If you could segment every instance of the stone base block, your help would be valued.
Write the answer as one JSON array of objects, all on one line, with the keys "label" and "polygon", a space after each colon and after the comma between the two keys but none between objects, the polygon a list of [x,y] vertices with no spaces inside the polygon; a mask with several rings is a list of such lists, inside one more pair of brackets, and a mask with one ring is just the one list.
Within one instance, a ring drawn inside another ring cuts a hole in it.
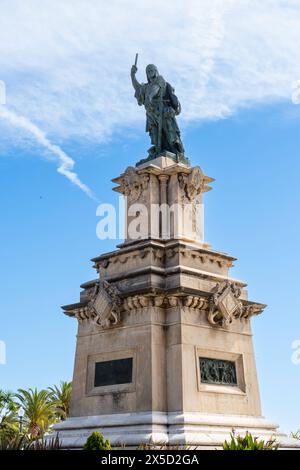
[{"label": "stone base block", "polygon": [[90,434],[94,431],[100,431],[106,439],[109,439],[112,445],[118,447],[124,445],[128,448],[137,448],[141,443],[157,445],[184,446],[201,449],[220,449],[224,440],[230,438],[230,432],[234,429],[237,434],[245,434],[248,430],[253,436],[266,440],[273,438],[279,443],[280,448],[300,450],[300,441],[290,438],[284,434],[278,432],[276,424],[269,422],[264,417],[257,417],[238,415],[208,414],[202,413],[183,413],[143,412],[80,417],[73,417],[55,426],[54,429],[58,434],[63,448],[82,448]]}]

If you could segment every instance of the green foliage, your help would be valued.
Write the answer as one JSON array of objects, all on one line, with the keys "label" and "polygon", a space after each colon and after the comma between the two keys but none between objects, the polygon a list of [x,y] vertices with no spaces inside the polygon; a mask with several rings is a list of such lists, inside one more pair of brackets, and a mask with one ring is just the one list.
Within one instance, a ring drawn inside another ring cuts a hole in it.
[{"label": "green foliage", "polygon": [[0,437],[1,441],[6,441],[13,438],[18,432],[18,412],[19,406],[15,400],[15,396],[12,392],[0,390]]},{"label": "green foliage", "polygon": [[19,389],[16,396],[19,400],[24,411],[24,423],[31,438],[36,439],[41,437],[57,419],[56,414],[56,406],[51,398],[49,391],[45,390],[30,389],[28,390]]},{"label": "green foliage", "polygon": [[232,440],[229,442],[225,441],[223,444],[223,450],[256,450],[254,451],[261,450],[277,450],[278,446],[275,440],[270,439],[270,440],[266,442],[263,440],[258,441],[258,438],[253,438],[251,434],[247,431],[245,436],[236,435],[236,437],[233,431],[230,435]]},{"label": "green foliage", "polygon": [[69,415],[69,410],[71,397],[72,383],[70,382],[61,381],[59,386],[49,387],[48,389],[50,393],[50,398],[54,403],[56,410],[57,415],[61,420],[65,420]]},{"label": "green foliage", "polygon": [[30,438],[28,435],[19,433],[9,438],[8,436],[0,438],[0,450],[60,450],[60,442],[58,436],[45,438],[43,436],[40,438],[35,440]]},{"label": "green foliage", "polygon": [[104,440],[103,435],[99,432],[93,432],[89,437],[86,442],[83,448],[85,450],[111,450],[111,446],[109,440]]},{"label": "green foliage", "polygon": [[10,436],[0,436],[0,450],[25,450],[29,449],[30,445],[30,441],[28,436],[19,434],[21,433],[16,433],[15,435],[8,437]]},{"label": "green foliage", "polygon": [[[53,450],[59,448],[59,443],[58,436],[52,437],[44,438],[44,434],[51,428],[52,424],[66,418],[68,416],[71,391],[71,383],[61,381],[60,386],[55,386],[46,390],[31,389],[27,390],[20,389],[17,394],[10,392],[0,390],[0,450]],[[22,431],[20,434],[20,422],[18,414],[21,407],[24,412],[24,416],[22,420]]]}]

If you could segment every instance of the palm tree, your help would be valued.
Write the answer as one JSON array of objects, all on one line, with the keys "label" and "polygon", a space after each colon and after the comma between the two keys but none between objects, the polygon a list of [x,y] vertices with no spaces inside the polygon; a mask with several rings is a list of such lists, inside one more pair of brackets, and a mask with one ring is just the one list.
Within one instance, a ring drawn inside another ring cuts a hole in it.
[{"label": "palm tree", "polygon": [[18,431],[18,417],[17,413],[20,406],[16,402],[14,393],[9,391],[5,391],[0,389],[0,439],[7,438],[12,438]]},{"label": "palm tree", "polygon": [[61,381],[59,386],[49,387],[48,389],[50,392],[50,397],[55,405],[57,413],[61,420],[65,420],[69,415],[70,402],[71,398],[72,382]]},{"label": "palm tree", "polygon": [[46,390],[30,389],[29,390],[19,389],[16,396],[19,400],[24,411],[24,420],[27,425],[30,436],[35,439],[38,438],[46,432],[51,424],[55,423],[55,406],[50,396],[50,392]]}]

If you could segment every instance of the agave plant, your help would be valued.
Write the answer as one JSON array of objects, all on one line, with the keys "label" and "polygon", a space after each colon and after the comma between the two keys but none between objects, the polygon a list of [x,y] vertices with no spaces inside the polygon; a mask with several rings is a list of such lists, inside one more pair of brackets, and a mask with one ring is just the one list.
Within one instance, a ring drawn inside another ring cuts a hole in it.
[{"label": "agave plant", "polygon": [[54,403],[50,396],[50,392],[46,390],[30,389],[29,390],[19,389],[16,396],[19,400],[24,411],[24,421],[27,427],[27,431],[31,438],[36,439],[42,436],[56,420],[56,408]]},{"label": "agave plant", "polygon": [[50,397],[53,402],[56,409],[57,414],[61,420],[65,420],[68,417],[69,413],[71,394],[72,387],[72,383],[70,382],[61,381],[59,386],[49,387],[48,389],[50,393]]},{"label": "agave plant", "polygon": [[160,450],[158,451],[165,450],[169,450],[173,451],[178,450],[196,450],[197,446],[192,447],[188,445],[179,445],[181,444],[174,445],[170,445],[166,443],[161,442],[156,444],[149,442],[151,443],[140,443],[137,449],[138,450]]},{"label": "agave plant", "polygon": [[25,434],[21,434],[17,433],[13,436],[1,436],[0,441],[0,450],[25,450],[29,449],[30,445],[30,441],[27,435]]},{"label": "agave plant", "polygon": [[292,432],[291,435],[292,438],[300,440],[300,430],[299,430],[295,432]]},{"label": "agave plant", "polygon": [[60,441],[58,436],[46,438],[43,436],[36,440],[29,438],[29,436],[25,434],[17,434],[11,438],[5,437],[7,438],[0,439],[0,450],[60,450],[61,446],[60,445]]},{"label": "agave plant", "polygon": [[50,437],[46,438],[43,436],[39,439],[33,441],[29,444],[28,449],[29,450],[60,450],[61,447],[59,437],[57,433],[55,437]]},{"label": "agave plant", "polygon": [[236,435],[236,437],[233,431],[230,435],[232,441],[228,442],[226,440],[223,444],[223,450],[235,450],[233,451],[240,450],[278,450],[278,444],[276,444],[276,441],[271,439],[265,442],[264,440],[260,440],[256,437],[253,438],[249,432],[246,432],[245,436]]}]

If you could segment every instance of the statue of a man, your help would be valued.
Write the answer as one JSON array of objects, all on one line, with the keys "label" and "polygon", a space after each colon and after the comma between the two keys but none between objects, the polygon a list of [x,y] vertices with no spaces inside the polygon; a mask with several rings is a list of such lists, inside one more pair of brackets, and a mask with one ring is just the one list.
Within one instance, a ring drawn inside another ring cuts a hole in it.
[{"label": "statue of a man", "polygon": [[131,78],[133,86],[135,90],[135,97],[139,105],[144,105],[146,112],[146,131],[150,136],[152,145],[148,151],[150,159],[157,157],[165,151],[169,151],[176,155],[178,162],[184,157],[184,150],[180,135],[180,131],[175,116],[181,112],[181,106],[172,86],[160,75],[155,65],[150,64],[146,67],[147,83],[140,84],[136,78],[137,67],[134,64],[131,69]]}]

